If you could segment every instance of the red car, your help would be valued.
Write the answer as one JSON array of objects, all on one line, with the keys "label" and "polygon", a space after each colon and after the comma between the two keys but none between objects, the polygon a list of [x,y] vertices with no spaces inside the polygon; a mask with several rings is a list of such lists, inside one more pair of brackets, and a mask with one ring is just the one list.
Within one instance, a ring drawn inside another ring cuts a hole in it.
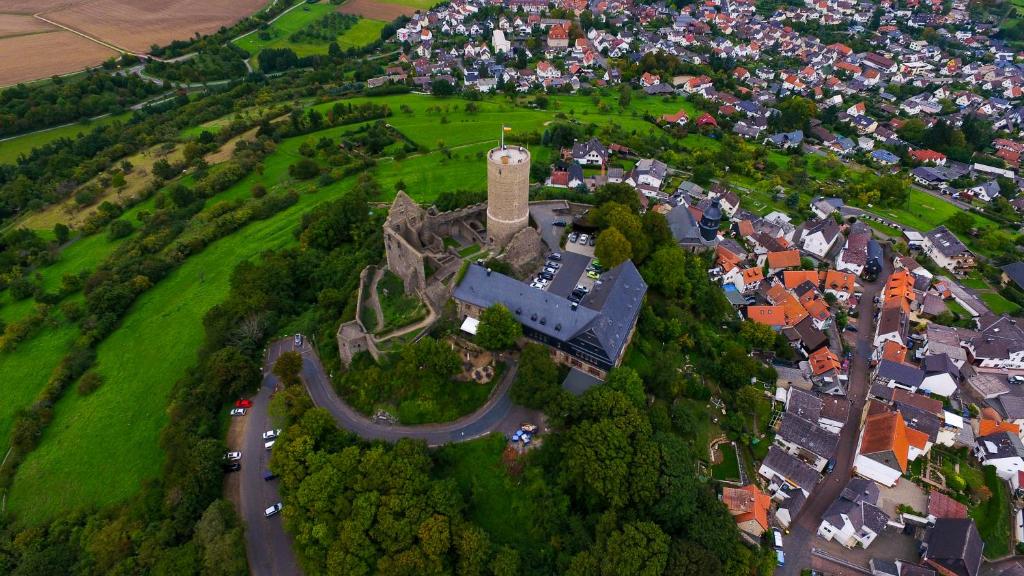
[{"label": "red car", "polygon": [[235,402],[235,406],[241,408],[251,408],[253,404],[251,400],[247,399],[240,399]]}]

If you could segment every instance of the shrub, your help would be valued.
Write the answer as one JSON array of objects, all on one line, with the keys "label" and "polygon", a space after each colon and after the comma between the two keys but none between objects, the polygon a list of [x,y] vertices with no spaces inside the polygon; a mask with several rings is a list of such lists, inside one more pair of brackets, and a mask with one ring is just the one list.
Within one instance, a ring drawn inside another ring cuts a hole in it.
[{"label": "shrub", "polygon": [[101,375],[94,371],[89,371],[82,375],[77,385],[77,391],[80,396],[86,396],[92,393],[102,385],[103,379]]}]

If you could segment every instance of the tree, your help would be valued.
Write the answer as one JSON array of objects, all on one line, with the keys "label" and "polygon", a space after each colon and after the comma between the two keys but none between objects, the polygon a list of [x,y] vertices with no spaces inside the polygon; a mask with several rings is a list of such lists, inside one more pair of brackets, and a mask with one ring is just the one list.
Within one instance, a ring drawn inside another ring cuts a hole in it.
[{"label": "tree", "polygon": [[783,100],[777,105],[780,112],[778,123],[780,129],[785,130],[791,130],[802,129],[807,125],[809,120],[817,115],[817,109],[815,104],[812,100],[799,96],[794,96]]},{"label": "tree", "polygon": [[436,96],[441,97],[445,97],[453,95],[456,91],[454,86],[447,80],[442,78],[438,78],[431,82],[431,93]]},{"label": "tree", "polygon": [[668,297],[678,297],[689,292],[689,280],[686,273],[688,262],[686,254],[677,246],[667,246],[656,250],[643,268],[643,275],[650,286]]},{"label": "tree", "polygon": [[775,342],[776,333],[770,326],[754,322],[748,320],[743,322],[740,327],[740,336],[750,344],[753,348],[763,350],[768,350],[772,348]]},{"label": "tree", "polygon": [[57,240],[58,244],[62,244],[66,243],[69,238],[70,234],[70,228],[66,225],[62,223],[57,223],[54,227],[53,231]]},{"label": "tree", "polygon": [[613,227],[609,227],[601,232],[598,236],[595,248],[595,255],[600,259],[602,266],[609,268],[617,266],[632,257],[632,245],[620,231]]},{"label": "tree", "polygon": [[627,84],[624,83],[620,86],[619,93],[618,103],[621,108],[625,109],[629,107],[631,102],[632,96],[632,91],[631,87]]},{"label": "tree", "polygon": [[300,383],[299,375],[302,369],[303,360],[301,355],[295,351],[289,351],[281,354],[275,363],[273,369],[273,373],[280,378],[283,383],[288,386],[296,385]]},{"label": "tree", "polygon": [[113,240],[126,237],[132,233],[133,227],[129,221],[121,219],[112,221],[109,227],[109,237]]},{"label": "tree", "polygon": [[531,408],[543,410],[553,403],[560,395],[562,391],[558,377],[559,369],[551,359],[546,346],[534,343],[528,343],[524,347],[520,356],[516,379],[511,389],[510,396],[515,403]]},{"label": "tree", "polygon": [[945,222],[949,228],[957,232],[966,233],[974,227],[975,223],[973,218],[969,214],[964,211],[958,211]]},{"label": "tree", "polygon": [[494,304],[482,312],[480,316],[480,323],[477,330],[476,341],[482,347],[489,350],[504,350],[513,347],[522,335],[522,327],[511,312],[504,306],[500,304]]},{"label": "tree", "polygon": [[627,184],[619,183],[611,183],[597,188],[594,193],[594,204],[600,206],[609,202],[615,202],[628,208],[631,212],[638,213],[640,208],[640,202],[637,191],[632,187]]},{"label": "tree", "polygon": [[313,178],[319,174],[320,170],[319,165],[314,161],[308,158],[303,157],[289,167],[289,174],[293,177],[300,180],[307,180]]}]

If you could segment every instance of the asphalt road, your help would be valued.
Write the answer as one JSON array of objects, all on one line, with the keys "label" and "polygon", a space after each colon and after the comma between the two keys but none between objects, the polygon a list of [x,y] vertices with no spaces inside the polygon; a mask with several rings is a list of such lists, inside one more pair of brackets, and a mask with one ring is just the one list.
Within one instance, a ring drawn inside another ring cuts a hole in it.
[{"label": "asphalt road", "polygon": [[264,447],[263,432],[272,428],[268,412],[270,398],[279,381],[270,370],[280,353],[293,349],[292,341],[287,339],[274,342],[269,347],[264,371],[265,375],[259,393],[252,398],[253,404],[246,415],[245,432],[243,441],[240,478],[240,511],[246,526],[247,555],[250,571],[253,576],[288,576],[302,574],[292,549],[292,538],[284,529],[280,515],[270,518],[264,516],[265,509],[280,500],[277,486],[278,480],[264,481],[263,474],[268,468],[270,453]]},{"label": "asphalt road", "polygon": [[302,349],[303,361],[302,378],[315,405],[329,411],[339,426],[369,440],[385,440],[391,442],[404,438],[422,439],[430,446],[438,446],[449,443],[469,440],[486,435],[493,431],[507,429],[516,418],[526,419],[525,411],[513,406],[508,394],[517,370],[517,363],[510,358],[501,380],[486,403],[474,413],[449,423],[414,426],[391,425],[374,421],[361,414],[341,400],[334,390],[314,349],[307,343]]},{"label": "asphalt road", "polygon": [[786,565],[776,569],[776,576],[798,576],[802,569],[812,568],[812,548],[815,543],[817,527],[824,512],[838,496],[852,475],[852,469],[859,433],[860,417],[865,405],[869,382],[875,310],[873,300],[880,292],[892,269],[886,254],[884,272],[877,281],[872,283],[862,283],[862,296],[858,304],[858,321],[854,354],[849,375],[848,399],[852,402],[849,419],[841,432],[836,454],[836,466],[811,493],[792,526],[790,534],[783,538]]}]

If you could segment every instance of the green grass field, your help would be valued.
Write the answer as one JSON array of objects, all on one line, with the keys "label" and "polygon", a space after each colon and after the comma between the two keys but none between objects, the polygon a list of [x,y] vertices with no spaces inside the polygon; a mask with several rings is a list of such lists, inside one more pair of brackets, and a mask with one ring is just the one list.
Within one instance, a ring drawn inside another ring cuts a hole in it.
[{"label": "green grass field", "polygon": [[48,328],[39,334],[18,345],[14,351],[0,354],[0,396],[4,397],[0,405],[0,444],[5,450],[10,444],[10,434],[14,416],[17,411],[30,405],[48,381],[53,370],[69,349],[78,334],[77,327],[66,324],[56,328]]},{"label": "green grass field", "polygon": [[712,477],[719,480],[739,480],[739,468],[738,457],[736,451],[731,444],[722,444],[717,447],[723,457],[722,462],[712,466]]},{"label": "green grass field", "polygon": [[502,462],[502,454],[507,442],[501,434],[493,434],[486,437],[468,442],[448,445],[441,449],[438,458],[442,463],[438,471],[438,477],[453,478],[469,504],[468,514],[470,519],[486,530],[496,544],[510,545],[520,550],[531,550],[538,544],[531,538],[531,528],[534,524],[533,501],[517,479],[509,475]]},{"label": "green grass field", "polygon": [[[256,31],[235,41],[236,45],[255,57],[262,50],[268,48],[291,48],[299,57],[316,54],[326,54],[329,42],[297,43],[290,41],[290,36],[325,17],[332,12],[337,11],[337,6],[325,2],[313,4],[305,4],[288,12],[277,20],[265,31]],[[378,39],[386,22],[366,19],[362,19],[336,39],[339,47],[343,49],[364,46]],[[260,37],[263,32],[270,36],[268,40]]]},{"label": "green grass field", "polygon": [[[891,208],[873,207],[871,211],[907,226],[926,232],[946,222],[955,214],[962,211],[959,207],[929,194],[912,188],[909,194],[908,202],[903,206]],[[994,222],[980,215],[970,213],[979,228],[988,228],[996,226]]]},{"label": "green grass field", "polygon": [[64,137],[75,138],[90,131],[94,127],[113,123],[118,120],[125,120],[130,117],[132,113],[125,113],[117,115],[110,116],[94,121],[71,125],[44,131],[31,133],[0,142],[0,164],[14,164],[20,155],[29,153],[32,149]]},{"label": "green grass field", "polygon": [[[56,405],[55,414],[38,447],[19,468],[7,505],[27,522],[41,522],[63,512],[121,501],[137,492],[140,483],[157,475],[163,458],[158,445],[159,433],[165,424],[168,395],[174,383],[193,365],[203,336],[202,319],[207,310],[226,298],[231,273],[238,262],[256,257],[262,252],[296,243],[292,231],[306,211],[319,202],[334,198],[352,186],[354,177],[318,189],[309,184],[293,187],[305,191],[297,204],[267,220],[254,222],[232,235],[217,241],[185,262],[167,278],[139,298],[118,329],[98,348],[97,369],[107,379],[101,388],[86,398],[69,392]],[[301,138],[284,141],[273,155],[266,159],[264,175],[248,177],[213,200],[247,195],[254,177],[261,179],[271,191],[293,186],[286,169],[297,157]],[[317,135],[336,135],[347,127],[327,130]]]},{"label": "green grass field", "polygon": [[412,8],[418,10],[427,10],[440,2],[437,0],[376,0],[385,4],[395,4]]},{"label": "green grass field", "polygon": [[1020,306],[997,293],[993,292],[980,293],[980,298],[991,311],[996,314],[1009,314],[1014,315],[1019,314],[1021,310]]}]

